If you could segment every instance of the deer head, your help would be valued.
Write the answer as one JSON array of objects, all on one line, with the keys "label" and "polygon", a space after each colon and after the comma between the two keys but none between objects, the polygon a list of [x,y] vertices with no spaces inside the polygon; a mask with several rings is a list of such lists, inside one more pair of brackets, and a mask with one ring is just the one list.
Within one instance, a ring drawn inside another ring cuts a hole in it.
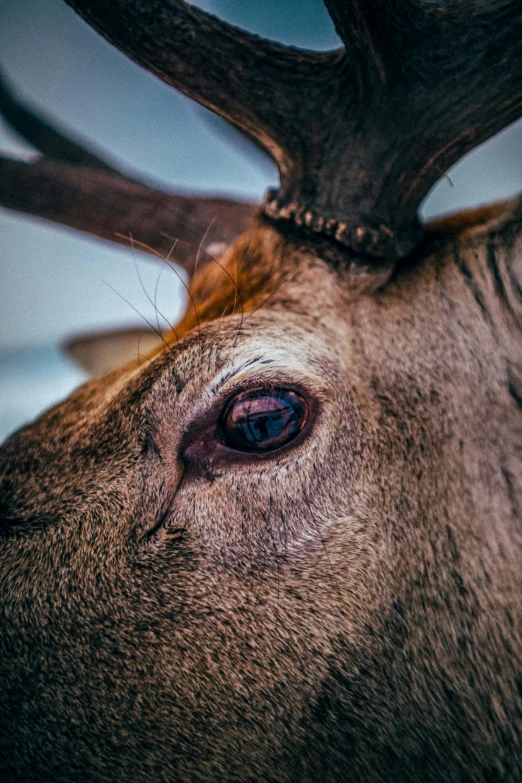
[{"label": "deer head", "polygon": [[[326,55],[287,49],[236,29],[178,0],[72,0],[72,6],[119,48],[169,83],[225,117],[271,152],[281,171],[281,186],[254,218],[252,206],[163,195],[128,179],[36,119],[4,92],[3,111],[48,157],[29,165],[4,160],[2,203],[112,238],[126,227],[161,251],[162,229],[200,239],[212,216],[224,242],[251,221],[249,229],[218,259],[195,272],[186,318],[147,356],[92,381],[7,441],[0,452],[0,608],[1,770],[8,781],[515,781],[522,775],[520,644],[521,322],[521,211],[517,201],[446,220],[422,232],[416,214],[419,202],[445,167],[521,113],[521,18],[517,2],[326,2],[346,47]],[[182,246],[181,262],[194,263]]]}]

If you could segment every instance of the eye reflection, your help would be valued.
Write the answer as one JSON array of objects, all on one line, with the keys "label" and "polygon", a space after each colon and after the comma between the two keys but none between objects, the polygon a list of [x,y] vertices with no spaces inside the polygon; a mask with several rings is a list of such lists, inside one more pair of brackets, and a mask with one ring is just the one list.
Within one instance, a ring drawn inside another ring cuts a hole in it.
[{"label": "eye reflection", "polygon": [[232,449],[249,452],[263,452],[277,449],[294,439],[306,423],[308,412],[306,401],[299,393],[286,389],[274,389],[270,390],[251,390],[243,392],[232,399],[225,410],[222,420],[221,429],[225,444]]}]

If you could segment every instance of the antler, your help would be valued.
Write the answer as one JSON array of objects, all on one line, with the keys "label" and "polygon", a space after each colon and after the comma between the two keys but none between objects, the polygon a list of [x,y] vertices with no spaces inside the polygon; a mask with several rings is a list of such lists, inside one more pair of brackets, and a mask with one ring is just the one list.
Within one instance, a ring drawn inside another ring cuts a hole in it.
[{"label": "antler", "polygon": [[281,188],[266,199],[265,212],[274,219],[290,220],[313,231],[330,235],[358,253],[394,258],[408,253],[419,240],[418,204],[451,163],[522,114],[522,17],[519,0],[468,0],[325,0],[346,48],[325,54],[300,51],[271,43],[240,30],[178,0],[67,0],[88,22],[124,52],[156,75],[227,119],[260,142],[276,161],[281,173]]},{"label": "antler", "polygon": [[73,141],[19,101],[0,77],[0,112],[14,130],[45,155],[30,164],[0,156],[0,205],[65,225],[126,246],[135,238],[141,247],[164,256],[171,250],[174,237],[182,240],[176,245],[175,260],[191,274],[196,260],[198,246],[205,235],[207,243],[229,243],[246,229],[256,211],[253,205],[225,199],[189,197],[165,193],[129,178],[92,151]]}]

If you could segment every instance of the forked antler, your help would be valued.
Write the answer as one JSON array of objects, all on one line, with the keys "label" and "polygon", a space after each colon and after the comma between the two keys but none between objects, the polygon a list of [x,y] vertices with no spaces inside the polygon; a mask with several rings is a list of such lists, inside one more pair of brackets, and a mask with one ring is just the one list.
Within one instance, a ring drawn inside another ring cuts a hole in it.
[{"label": "forked antler", "polygon": [[271,218],[291,220],[320,233],[330,234],[356,252],[392,258],[407,254],[419,240],[418,206],[436,180],[463,155],[522,114],[522,8],[519,0],[325,0],[346,49],[322,55],[280,46],[240,30],[178,0],[67,0],[88,22],[125,53],[170,84],[210,108],[259,141],[276,161],[281,173],[281,189],[269,195],[264,209]]},{"label": "forked antler", "polygon": [[[292,221],[310,231],[331,236],[358,254],[394,259],[410,253],[420,239],[421,229],[417,215],[418,206],[436,180],[463,155],[522,114],[522,10],[520,0],[324,0],[346,48],[323,55],[281,46],[240,30],[178,0],[67,0],[88,22],[125,53],[170,84],[222,116],[259,142],[280,167],[281,187],[268,195],[264,210],[271,219]],[[155,249],[165,252],[172,234],[194,243],[215,216],[216,241],[229,241],[245,228],[254,212],[253,206],[221,200],[186,198],[163,193],[131,180],[75,143],[56,144],[63,135],[45,132],[45,122],[23,123],[15,101],[4,100],[3,112],[18,130],[55,161],[44,160],[30,165],[0,160],[5,179],[0,194],[0,203],[110,238],[132,232]],[[194,258],[193,249],[181,262]]]},{"label": "forked antler", "polygon": [[253,205],[225,199],[170,194],[146,185],[128,176],[81,143],[74,141],[21,102],[8,87],[4,79],[0,78],[0,113],[17,133],[44,155],[31,163],[0,157],[0,205],[61,224],[127,246],[135,239],[140,249],[148,249],[165,257],[172,248],[174,239],[182,239],[176,246],[173,259],[191,273],[197,258],[199,245],[204,237],[207,244],[228,244],[247,228],[256,210]]}]

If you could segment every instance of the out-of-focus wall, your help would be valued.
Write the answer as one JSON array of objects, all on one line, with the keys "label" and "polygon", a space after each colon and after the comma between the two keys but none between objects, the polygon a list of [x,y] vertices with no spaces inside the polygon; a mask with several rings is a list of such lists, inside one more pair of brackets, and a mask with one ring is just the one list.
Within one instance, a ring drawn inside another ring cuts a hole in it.
[{"label": "out-of-focus wall", "polygon": [[[15,89],[29,102],[142,177],[174,190],[202,191],[260,200],[266,189],[278,180],[274,165],[206,112],[131,62],[90,29],[62,0],[2,0],[0,7],[0,66]],[[141,286],[130,251],[0,209],[0,438],[68,392],[84,376],[60,355],[57,345],[66,337],[79,332],[141,323],[134,307],[150,320],[155,316]],[[425,217],[513,195],[522,189],[522,126],[519,122],[460,162],[432,191],[422,208]],[[244,0],[208,0],[197,4],[245,28],[284,43],[322,50],[340,45],[322,0],[268,0],[255,4]],[[183,306],[183,289],[172,275],[162,275],[157,305],[173,321]],[[27,159],[35,154],[0,124],[0,152]],[[145,289],[154,291],[160,267],[136,254]]]}]

